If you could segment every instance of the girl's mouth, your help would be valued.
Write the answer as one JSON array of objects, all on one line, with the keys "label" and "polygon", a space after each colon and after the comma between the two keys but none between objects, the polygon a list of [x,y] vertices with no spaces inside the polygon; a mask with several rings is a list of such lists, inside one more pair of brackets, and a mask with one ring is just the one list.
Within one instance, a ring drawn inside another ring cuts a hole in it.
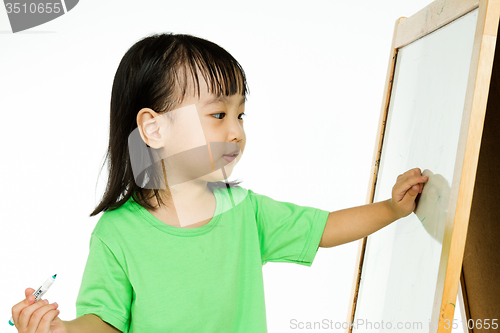
[{"label": "girl's mouth", "polygon": [[235,160],[235,159],[238,154],[236,153],[237,154],[223,155],[223,157],[226,161],[230,163],[231,162],[234,160]]}]

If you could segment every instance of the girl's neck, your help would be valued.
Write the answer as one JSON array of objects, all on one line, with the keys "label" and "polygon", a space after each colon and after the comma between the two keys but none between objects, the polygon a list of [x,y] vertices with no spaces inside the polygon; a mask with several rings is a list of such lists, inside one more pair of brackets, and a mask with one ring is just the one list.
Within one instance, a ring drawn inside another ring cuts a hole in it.
[{"label": "girl's neck", "polygon": [[[163,222],[170,225],[183,228],[189,228],[198,227],[209,222],[214,215],[215,211],[215,197],[208,187],[206,181],[195,180],[171,186],[170,191],[164,190],[160,191],[161,199],[167,205],[158,207],[153,211],[149,210],[153,215]],[[154,196],[151,200],[157,205],[156,199]]]}]

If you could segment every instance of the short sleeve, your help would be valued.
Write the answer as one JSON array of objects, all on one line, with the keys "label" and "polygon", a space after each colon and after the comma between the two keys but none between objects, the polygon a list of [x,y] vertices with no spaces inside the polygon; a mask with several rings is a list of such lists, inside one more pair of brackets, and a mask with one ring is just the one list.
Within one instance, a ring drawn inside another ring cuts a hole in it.
[{"label": "short sleeve", "polygon": [[262,263],[263,265],[267,262],[288,262],[295,263],[307,266],[311,266],[317,252],[329,213],[328,211],[320,209],[276,200],[249,190],[249,195],[254,206],[261,250]]},{"label": "short sleeve", "polygon": [[77,317],[87,314],[94,314],[100,317],[104,321],[112,325],[123,332],[127,332],[129,325],[129,316],[132,299],[132,287],[126,274],[116,257],[108,246],[96,235],[92,234],[90,242],[90,249],[76,303]]}]

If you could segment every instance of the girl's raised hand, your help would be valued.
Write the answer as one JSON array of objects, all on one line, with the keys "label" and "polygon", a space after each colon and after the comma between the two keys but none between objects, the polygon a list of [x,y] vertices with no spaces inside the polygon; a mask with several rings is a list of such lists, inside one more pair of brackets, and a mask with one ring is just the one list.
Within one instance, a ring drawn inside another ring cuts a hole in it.
[{"label": "girl's raised hand", "polygon": [[57,316],[59,312],[57,303],[48,304],[48,301],[41,300],[34,302],[35,297],[32,295],[35,290],[31,288],[27,288],[25,291],[26,298],[12,307],[12,316],[15,326],[20,333],[67,333],[67,330],[62,321]]},{"label": "girl's raised hand", "polygon": [[398,176],[395,184],[392,189],[392,197],[390,201],[390,205],[397,219],[404,217],[408,215],[415,210],[416,205],[415,200],[418,194],[422,192],[424,186],[428,179],[428,176],[423,177],[420,168],[414,168]]}]

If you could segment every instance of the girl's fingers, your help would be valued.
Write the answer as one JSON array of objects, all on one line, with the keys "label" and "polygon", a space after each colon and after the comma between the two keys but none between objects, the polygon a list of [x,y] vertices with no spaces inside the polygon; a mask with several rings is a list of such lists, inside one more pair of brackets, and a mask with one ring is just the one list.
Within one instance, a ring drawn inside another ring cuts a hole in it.
[{"label": "girl's fingers", "polygon": [[420,190],[419,189],[418,183],[413,179],[408,179],[408,180],[402,183],[401,184],[399,187],[399,192],[403,195],[408,191],[412,189],[416,191]]},{"label": "girl's fingers", "polygon": [[412,178],[416,176],[421,176],[422,173],[420,168],[415,168],[407,171],[402,175],[404,179],[405,178],[408,179]]},{"label": "girl's fingers", "polygon": [[[21,311],[26,307],[33,303],[34,299],[34,295],[33,297],[32,294],[35,290],[31,288],[27,288],[25,291],[26,298],[20,302],[14,305],[11,310],[14,323],[17,328],[18,321],[18,317]],[[29,298],[31,295],[31,301]]]},{"label": "girl's fingers", "polygon": [[428,179],[428,177],[422,178],[422,176],[414,176],[405,181],[404,185],[404,189],[407,190],[408,190],[413,187],[411,186],[416,186],[418,187],[417,190],[421,190],[419,189],[423,188],[423,183],[425,183]]},{"label": "girl's fingers", "polygon": [[12,312],[12,316],[14,323],[15,324],[18,329],[21,326],[18,326],[19,322],[19,318],[18,318],[21,311],[31,303],[27,300],[29,299],[24,299],[24,300],[18,303],[13,306],[11,312]]},{"label": "girl's fingers", "polygon": [[50,330],[51,323],[59,314],[61,312],[57,309],[52,309],[44,314],[40,321],[37,328],[36,327],[36,332],[49,332]]},{"label": "girl's fingers", "polygon": [[29,332],[33,332],[37,331],[37,328],[43,316],[50,311],[56,309],[57,307],[57,303],[51,304],[47,304],[40,302],[42,306],[35,310],[32,314],[27,327]]},{"label": "girl's fingers", "polygon": [[[18,316],[16,319],[13,315],[14,322],[16,326],[16,328],[24,328],[28,327],[32,313],[36,310],[44,306],[45,304],[42,300],[33,303],[34,299],[34,296],[31,296],[32,300],[26,303],[25,303],[24,307],[20,310],[19,311]],[[28,305],[26,304],[32,304],[30,305],[26,306]]]},{"label": "girl's fingers", "polygon": [[408,191],[412,189],[418,193],[416,194],[421,193],[423,188],[423,184],[428,180],[428,177],[422,178],[421,174],[406,178],[403,177],[399,179],[394,188],[395,192],[394,191],[395,198],[399,201],[403,199],[407,194]]},{"label": "girl's fingers", "polygon": [[26,288],[25,291],[25,296],[27,297],[33,294],[36,291],[32,288]]},{"label": "girl's fingers", "polygon": [[[414,202],[415,199],[419,193],[419,186],[417,185],[412,185],[405,194],[402,200],[400,201],[405,202],[408,204],[410,204],[410,202]],[[409,191],[412,190],[411,192]]]}]

